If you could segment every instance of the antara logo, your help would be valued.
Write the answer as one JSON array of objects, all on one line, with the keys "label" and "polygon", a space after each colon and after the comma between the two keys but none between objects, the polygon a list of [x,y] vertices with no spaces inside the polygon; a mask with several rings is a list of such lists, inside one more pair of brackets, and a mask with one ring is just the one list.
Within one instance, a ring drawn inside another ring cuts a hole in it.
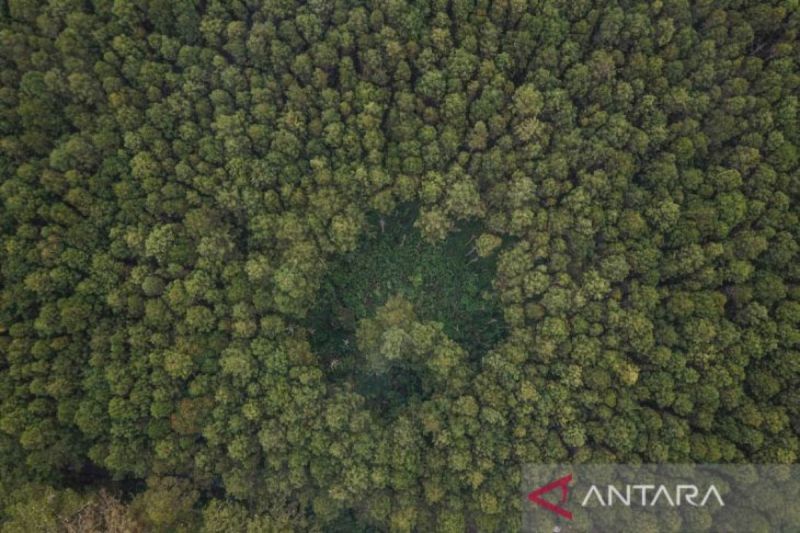
[{"label": "antara logo", "polygon": [[[614,485],[607,485],[604,491],[600,490],[597,485],[592,484],[581,501],[581,507],[585,507],[593,502],[601,507],[608,507],[616,505],[627,507],[639,506],[646,507],[652,507],[659,503],[672,507],[677,507],[686,504],[697,507],[704,507],[707,503],[715,501],[721,507],[725,505],[720,493],[713,484],[703,492],[696,485],[686,484],[678,484],[672,491],[665,485],[640,484],[624,485],[621,489]],[[529,493],[528,498],[532,503],[568,520],[572,520],[573,516],[572,512],[565,508],[569,498],[570,485],[574,476],[570,473]],[[544,495],[557,489],[561,491],[557,504],[543,498]]]},{"label": "antara logo", "polygon": [[556,505],[542,498],[542,495],[560,488],[561,492],[560,505],[566,504],[569,496],[569,484],[572,480],[572,475],[571,473],[537,489],[528,494],[528,499],[537,505],[569,520],[572,520],[572,513],[559,505]]},{"label": "antara logo", "polygon": [[700,500],[700,490],[696,485],[678,484],[674,490],[670,490],[666,485],[659,485],[641,484],[639,485],[625,485],[622,491],[613,485],[607,485],[606,500],[596,485],[592,485],[581,504],[583,508],[593,497],[601,507],[613,506],[615,498],[621,506],[629,507],[633,505],[646,506],[654,506],[661,499],[665,505],[672,507],[680,506],[685,503],[697,507],[704,507],[713,496],[720,507],[725,505],[717,488],[712,483]]}]

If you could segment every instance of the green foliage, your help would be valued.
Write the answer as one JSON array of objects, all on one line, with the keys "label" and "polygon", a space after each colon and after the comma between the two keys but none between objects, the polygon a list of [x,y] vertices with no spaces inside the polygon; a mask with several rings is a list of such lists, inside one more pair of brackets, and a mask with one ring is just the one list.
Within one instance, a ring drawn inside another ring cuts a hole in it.
[{"label": "green foliage", "polygon": [[345,358],[356,345],[354,334],[358,320],[373,316],[377,308],[384,305],[391,296],[399,295],[408,300],[421,320],[440,322],[447,336],[474,354],[484,353],[502,338],[505,329],[499,307],[491,287],[495,267],[492,258],[480,259],[476,256],[476,242],[480,229],[476,224],[465,224],[441,243],[428,243],[412,227],[414,212],[409,206],[404,213],[375,222],[357,250],[336,259],[328,268],[309,319],[309,325],[313,331],[311,341],[317,353],[326,358]]},{"label": "green foliage", "polygon": [[4,533],[26,533],[32,531],[56,531],[62,526],[62,522],[65,518],[78,512],[85,504],[85,498],[71,490],[61,491],[55,490],[51,487],[31,485],[15,486],[12,495],[7,496],[4,504],[3,519],[1,528]]},{"label": "green foliage", "polygon": [[[518,529],[520,464],[546,461],[797,462],[800,451],[800,266],[799,168],[800,13],[797,2],[482,2],[91,2],[9,0],[0,8],[0,528],[30,531],[73,526],[76,506],[101,529],[185,531],[509,531]],[[124,505],[100,489],[125,486]]]}]

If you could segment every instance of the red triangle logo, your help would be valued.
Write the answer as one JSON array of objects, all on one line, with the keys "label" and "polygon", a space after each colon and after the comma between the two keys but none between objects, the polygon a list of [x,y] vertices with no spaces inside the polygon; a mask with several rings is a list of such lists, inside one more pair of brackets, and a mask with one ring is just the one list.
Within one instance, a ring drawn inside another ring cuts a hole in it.
[{"label": "red triangle logo", "polygon": [[[535,504],[548,510],[568,520],[572,520],[573,514],[561,506],[567,502],[569,494],[569,488],[568,484],[572,481],[572,475],[571,473],[537,489],[528,494],[528,499]],[[559,505],[554,504],[542,498],[541,496],[559,488],[561,489],[561,495]]]}]

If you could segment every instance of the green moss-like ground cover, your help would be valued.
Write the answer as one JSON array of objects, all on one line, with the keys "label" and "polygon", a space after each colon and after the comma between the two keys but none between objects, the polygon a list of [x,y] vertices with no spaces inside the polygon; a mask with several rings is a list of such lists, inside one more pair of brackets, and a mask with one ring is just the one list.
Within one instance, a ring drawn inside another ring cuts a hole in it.
[{"label": "green moss-like ground cover", "polygon": [[369,398],[381,397],[381,404],[405,401],[411,396],[419,381],[411,374],[398,367],[384,376],[372,376],[362,368],[356,344],[355,331],[359,320],[373,316],[375,309],[384,304],[390,296],[399,294],[412,303],[419,320],[441,322],[447,336],[468,351],[472,362],[477,363],[482,355],[503,337],[505,330],[502,314],[492,287],[497,254],[487,258],[478,258],[473,248],[475,239],[482,231],[480,224],[469,222],[460,224],[443,242],[432,244],[424,240],[414,225],[417,209],[413,206],[403,206],[393,216],[385,218],[381,229],[380,217],[373,216],[358,249],[333,259],[321,284],[315,308],[311,311],[308,320],[314,352],[327,362],[332,375],[342,380],[353,379],[359,391]]}]

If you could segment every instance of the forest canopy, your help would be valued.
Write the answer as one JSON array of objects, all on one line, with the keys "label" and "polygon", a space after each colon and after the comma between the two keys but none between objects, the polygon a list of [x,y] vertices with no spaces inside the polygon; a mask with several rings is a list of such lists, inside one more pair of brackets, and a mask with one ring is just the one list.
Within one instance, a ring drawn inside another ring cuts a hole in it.
[{"label": "forest canopy", "polygon": [[441,531],[515,531],[521,519],[521,467],[536,462],[797,463],[800,450],[800,7],[797,1],[383,0],[7,0],[0,2],[0,531]]}]

